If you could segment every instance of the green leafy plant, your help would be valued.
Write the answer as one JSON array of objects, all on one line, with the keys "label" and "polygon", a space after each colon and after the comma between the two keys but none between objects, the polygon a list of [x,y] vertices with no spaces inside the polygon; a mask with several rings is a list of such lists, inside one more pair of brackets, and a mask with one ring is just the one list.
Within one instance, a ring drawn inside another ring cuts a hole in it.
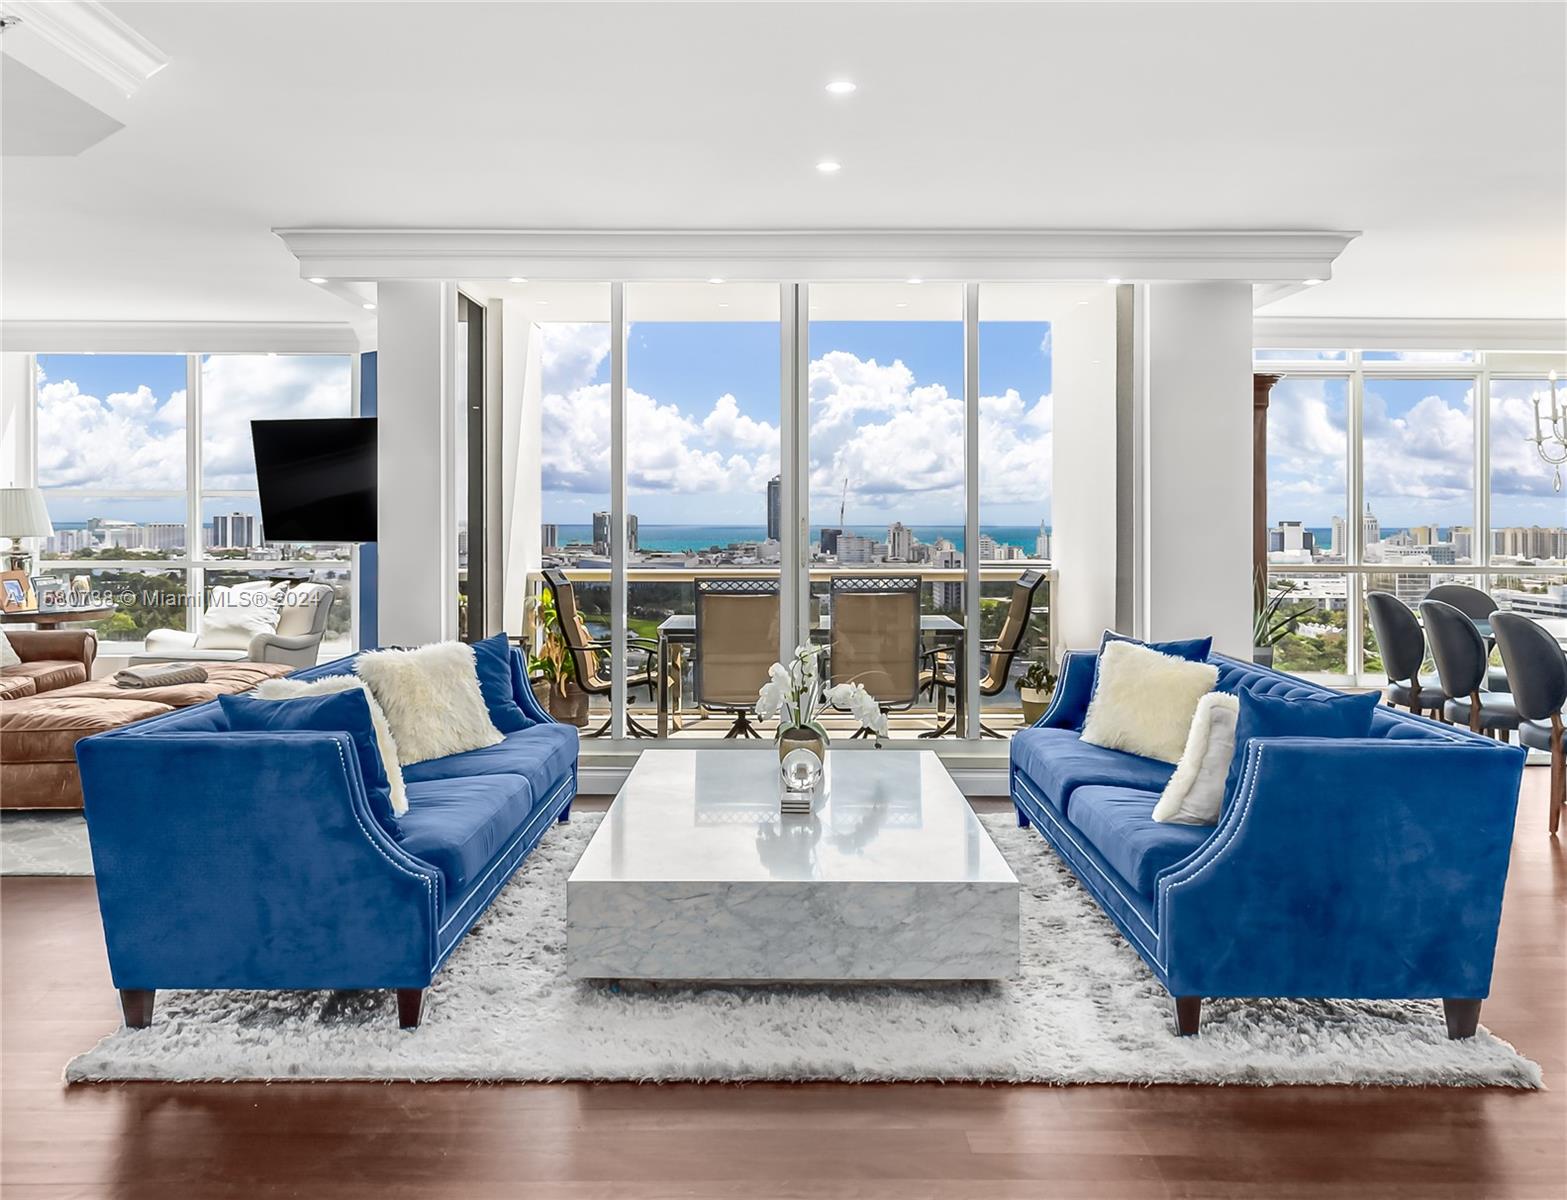
[{"label": "green leafy plant", "polygon": [[1033,660],[1028,662],[1025,670],[1015,682],[1015,686],[1018,691],[1050,692],[1056,683],[1056,674],[1051,671],[1048,663],[1043,660]]},{"label": "green leafy plant", "polygon": [[546,587],[530,602],[531,632],[537,631],[541,634],[537,650],[528,657],[529,675],[542,676],[563,698],[567,693],[567,685],[575,679],[575,664],[561,629],[558,610],[552,590]]},{"label": "green leafy plant", "polygon": [[1257,647],[1269,647],[1275,645],[1295,629],[1300,619],[1315,610],[1315,604],[1309,600],[1293,604],[1288,601],[1298,588],[1296,581],[1286,579],[1270,584],[1264,571],[1259,568],[1254,584],[1255,603],[1254,610],[1253,645]]}]

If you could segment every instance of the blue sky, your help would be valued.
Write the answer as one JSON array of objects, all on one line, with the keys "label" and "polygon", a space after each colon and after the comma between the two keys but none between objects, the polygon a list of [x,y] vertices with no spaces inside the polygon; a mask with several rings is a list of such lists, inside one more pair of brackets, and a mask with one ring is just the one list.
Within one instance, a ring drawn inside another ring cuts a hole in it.
[{"label": "blue sky", "polygon": [[[849,477],[848,524],[945,524],[962,520],[962,326],[958,322],[815,322],[810,330],[812,523],[835,522],[844,478]],[[763,524],[766,480],[779,469],[779,329],[777,323],[671,323],[634,323],[628,344],[629,507],[644,524]],[[982,520],[988,524],[1035,524],[1049,518],[1051,367],[1046,323],[994,323],[981,326],[982,436],[988,470],[982,480]],[[607,327],[545,326],[545,514],[547,520],[579,524],[607,503]]]}]

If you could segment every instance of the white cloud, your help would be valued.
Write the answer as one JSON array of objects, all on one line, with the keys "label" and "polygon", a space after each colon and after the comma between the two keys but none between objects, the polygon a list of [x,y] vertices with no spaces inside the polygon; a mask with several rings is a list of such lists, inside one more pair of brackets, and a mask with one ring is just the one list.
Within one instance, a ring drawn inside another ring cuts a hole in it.
[{"label": "white cloud", "polygon": [[73,380],[42,382],[38,389],[38,479],[43,487],[143,490],[179,490],[185,485],[185,392],[182,388],[161,399],[145,385],[99,398],[83,393]]},{"label": "white cloud", "polygon": [[342,356],[237,355],[213,355],[202,364],[202,422],[204,487],[222,489],[254,489],[255,481],[250,421],[254,419],[298,419],[351,416],[352,394],[350,363]]}]

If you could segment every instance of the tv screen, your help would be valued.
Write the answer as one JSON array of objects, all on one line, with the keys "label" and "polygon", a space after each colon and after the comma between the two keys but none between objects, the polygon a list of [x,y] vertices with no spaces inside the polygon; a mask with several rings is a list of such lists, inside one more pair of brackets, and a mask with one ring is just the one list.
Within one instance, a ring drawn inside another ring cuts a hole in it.
[{"label": "tv screen", "polygon": [[264,538],[268,542],[301,542],[322,541],[369,542],[377,539],[376,418],[338,419],[254,420],[251,424]]}]

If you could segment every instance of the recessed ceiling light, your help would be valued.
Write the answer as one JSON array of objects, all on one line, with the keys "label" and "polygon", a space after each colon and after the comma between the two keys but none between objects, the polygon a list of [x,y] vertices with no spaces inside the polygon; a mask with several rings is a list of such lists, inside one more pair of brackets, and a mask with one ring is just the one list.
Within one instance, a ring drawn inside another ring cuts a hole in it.
[{"label": "recessed ceiling light", "polygon": [[727,308],[731,305],[727,302],[719,302],[718,307],[723,308]]},{"label": "recessed ceiling light", "polygon": [[820,173],[831,174],[838,172],[841,168],[841,164],[832,160],[823,160],[816,163],[816,168]]},{"label": "recessed ceiling light", "polygon": [[1111,277],[1106,280],[1107,285],[1116,286],[1121,285],[1122,280],[1118,277]]},{"label": "recessed ceiling light", "polygon": [[834,95],[849,95],[857,90],[857,84],[844,78],[827,83],[826,88],[827,92]]},{"label": "recessed ceiling light", "polygon": [[366,310],[375,310],[377,306],[373,303],[367,302],[361,306]]},{"label": "recessed ceiling light", "polygon": [[895,306],[899,308],[904,308],[908,307],[908,302],[897,302]]},{"label": "recessed ceiling light", "polygon": [[541,305],[547,305],[550,301],[546,299],[540,299],[536,301],[536,304]]},{"label": "recessed ceiling light", "polygon": [[707,283],[711,285],[723,284],[726,281],[722,278],[715,277],[707,279]]},{"label": "recessed ceiling light", "polygon": [[1314,286],[1319,285],[1325,281],[1319,278],[1311,278],[1303,281],[1305,286]]},{"label": "recessed ceiling light", "polygon": [[523,284],[529,281],[523,277],[510,277],[508,282],[515,284]]},{"label": "recessed ceiling light", "polygon": [[1082,306],[1087,306],[1089,302],[1085,300],[1077,301],[1077,306],[1081,307]]},{"label": "recessed ceiling light", "polygon": [[308,282],[317,285],[325,284],[328,280],[324,277],[309,277]]},{"label": "recessed ceiling light", "polygon": [[919,285],[923,283],[923,279],[919,277],[911,277],[906,280],[907,285]]}]

